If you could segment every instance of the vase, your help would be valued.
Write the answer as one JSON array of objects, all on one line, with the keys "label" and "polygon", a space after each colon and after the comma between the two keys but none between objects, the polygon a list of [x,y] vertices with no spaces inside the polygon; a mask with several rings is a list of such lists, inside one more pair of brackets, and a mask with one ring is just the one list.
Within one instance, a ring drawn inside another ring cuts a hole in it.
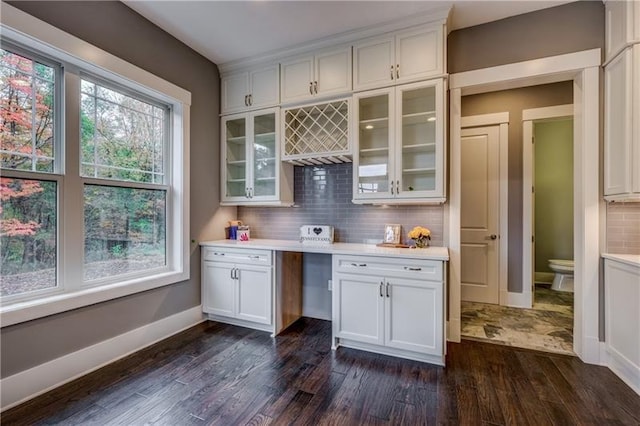
[{"label": "vase", "polygon": [[429,246],[429,240],[425,238],[418,238],[420,239],[415,239],[415,247],[418,248],[425,248]]}]

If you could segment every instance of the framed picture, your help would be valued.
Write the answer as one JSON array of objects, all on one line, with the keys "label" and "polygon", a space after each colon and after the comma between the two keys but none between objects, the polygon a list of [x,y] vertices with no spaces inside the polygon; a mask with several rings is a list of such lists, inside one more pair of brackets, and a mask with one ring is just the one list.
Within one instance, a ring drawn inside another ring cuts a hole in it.
[{"label": "framed picture", "polygon": [[397,224],[385,224],[383,243],[388,244],[400,244],[401,230],[401,225]]}]

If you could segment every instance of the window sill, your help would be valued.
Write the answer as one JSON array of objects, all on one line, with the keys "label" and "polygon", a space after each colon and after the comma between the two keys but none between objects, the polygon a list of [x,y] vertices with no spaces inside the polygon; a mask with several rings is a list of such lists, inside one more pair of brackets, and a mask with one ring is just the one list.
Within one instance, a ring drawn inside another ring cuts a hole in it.
[{"label": "window sill", "polygon": [[0,307],[0,324],[1,328],[68,311],[134,294],[184,281],[189,279],[189,271],[183,272],[170,271],[150,277],[140,278],[118,283],[83,289],[72,293],[58,294],[33,300],[15,303]]}]

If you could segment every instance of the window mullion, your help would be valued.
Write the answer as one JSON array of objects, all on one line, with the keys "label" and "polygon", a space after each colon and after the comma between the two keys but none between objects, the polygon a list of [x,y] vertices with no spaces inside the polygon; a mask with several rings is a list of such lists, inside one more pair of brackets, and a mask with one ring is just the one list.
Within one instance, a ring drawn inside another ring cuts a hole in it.
[{"label": "window mullion", "polygon": [[65,105],[65,145],[64,154],[65,158],[64,183],[61,193],[60,219],[61,259],[61,276],[60,285],[65,287],[65,291],[79,290],[83,281],[84,237],[83,226],[78,225],[84,223],[83,192],[83,185],[80,176],[80,79],[78,74],[67,71],[64,75]]}]

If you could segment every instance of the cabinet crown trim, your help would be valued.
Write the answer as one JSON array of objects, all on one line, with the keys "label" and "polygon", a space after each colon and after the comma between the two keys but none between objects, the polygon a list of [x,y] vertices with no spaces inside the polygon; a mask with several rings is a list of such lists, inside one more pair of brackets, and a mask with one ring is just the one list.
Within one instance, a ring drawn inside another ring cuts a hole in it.
[{"label": "cabinet crown trim", "polygon": [[425,12],[377,24],[367,26],[324,37],[282,49],[278,49],[261,54],[224,63],[217,65],[221,75],[254,67],[258,65],[276,62],[288,57],[306,54],[316,50],[351,43],[366,38],[422,25],[444,25],[446,29],[451,10],[450,6],[435,8]]}]

